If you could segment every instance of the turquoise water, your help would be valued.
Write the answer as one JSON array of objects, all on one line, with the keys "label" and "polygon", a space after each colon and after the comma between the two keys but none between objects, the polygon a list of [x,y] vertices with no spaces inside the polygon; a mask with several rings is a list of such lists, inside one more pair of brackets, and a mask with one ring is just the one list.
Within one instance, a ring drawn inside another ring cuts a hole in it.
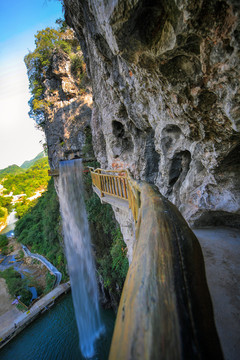
[{"label": "turquoise water", "polygon": [[[86,359],[81,354],[79,347],[79,343],[77,327],[75,319],[71,294],[67,294],[60,300],[51,309],[36,320],[14,339],[5,346],[0,352],[0,359],[3,360],[80,360]],[[105,327],[105,332],[96,342],[96,350],[95,355],[90,359],[95,360],[107,360],[108,357],[115,318],[113,310],[101,310],[101,318]]]}]

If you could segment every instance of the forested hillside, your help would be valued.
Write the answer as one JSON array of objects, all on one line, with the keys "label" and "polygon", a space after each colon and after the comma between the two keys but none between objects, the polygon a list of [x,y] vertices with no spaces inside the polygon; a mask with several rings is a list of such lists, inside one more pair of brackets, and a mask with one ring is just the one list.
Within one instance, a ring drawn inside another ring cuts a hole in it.
[{"label": "forested hillside", "polygon": [[28,198],[33,195],[38,190],[46,189],[49,178],[48,175],[49,166],[47,157],[45,157],[36,161],[33,166],[28,169],[28,170],[15,175],[11,175],[7,176],[5,180],[2,181],[2,185],[4,186],[4,193],[6,194],[13,193],[13,195],[22,194],[26,194]]},{"label": "forested hillside", "polygon": [[15,233],[17,240],[31,249],[31,252],[35,252],[45,256],[63,275],[63,281],[66,280],[66,263],[64,255],[61,233],[61,226],[59,208],[59,204],[56,192],[55,191],[53,180],[51,179],[48,185],[47,190],[37,201],[34,207],[29,210],[16,224]]},{"label": "forested hillside", "polygon": [[15,165],[11,165],[6,168],[5,168],[1,170],[0,171],[0,180],[7,176],[11,175],[15,175],[19,173],[23,173],[25,171],[22,168],[14,164]]},{"label": "forested hillside", "polygon": [[20,168],[24,169],[28,169],[32,166],[33,166],[36,161],[44,157],[45,157],[44,151],[43,151],[37,155],[34,159],[25,161],[20,167]]},{"label": "forested hillside", "polygon": [[[35,197],[40,196],[41,193],[46,190],[49,179],[48,172],[49,166],[47,157],[42,157],[44,153],[41,153],[32,160],[23,163],[27,166],[33,164],[29,169],[25,170],[16,165],[12,165],[5,169],[3,169],[0,175],[0,183],[2,187],[0,195],[0,228],[2,229],[6,226],[7,218],[14,207],[18,218],[22,217],[28,210],[29,208],[34,206],[36,202]],[[11,195],[19,195],[24,194],[16,203],[12,204],[13,196]]]}]

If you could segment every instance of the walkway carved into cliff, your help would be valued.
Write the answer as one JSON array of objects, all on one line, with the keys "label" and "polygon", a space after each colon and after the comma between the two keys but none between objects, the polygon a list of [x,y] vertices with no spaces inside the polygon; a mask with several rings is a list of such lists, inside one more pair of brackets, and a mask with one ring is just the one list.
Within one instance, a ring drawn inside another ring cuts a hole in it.
[{"label": "walkway carved into cliff", "polygon": [[223,358],[220,344],[215,326],[212,304],[206,280],[204,262],[201,248],[197,239],[176,207],[160,194],[156,187],[146,183],[134,180],[126,170],[115,171],[99,169],[95,170],[91,168],[93,187],[100,198],[115,198],[126,203],[131,208],[135,222],[136,236],[133,257],[125,282],[118,311],[111,347],[109,360],[157,359],[198,359]]},{"label": "walkway carved into cliff", "polygon": [[129,172],[126,170],[112,170],[94,169],[90,167],[91,176],[93,185],[95,190],[97,189],[99,191],[94,191],[98,194],[100,198],[111,196],[120,200],[121,201],[127,201],[132,212],[135,222],[137,222],[140,205],[140,192],[141,190],[137,181],[133,179]]}]

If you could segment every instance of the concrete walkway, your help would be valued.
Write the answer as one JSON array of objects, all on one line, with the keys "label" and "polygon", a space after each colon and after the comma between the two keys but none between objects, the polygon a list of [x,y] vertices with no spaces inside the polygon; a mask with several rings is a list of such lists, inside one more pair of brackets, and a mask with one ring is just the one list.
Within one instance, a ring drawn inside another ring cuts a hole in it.
[{"label": "concrete walkway", "polygon": [[39,261],[44,265],[45,265],[50,272],[55,276],[55,280],[54,287],[58,286],[60,284],[62,277],[62,276],[61,272],[58,271],[56,267],[55,267],[43,256],[39,254],[31,253],[29,249],[24,245],[21,244],[22,248],[24,252],[25,256],[28,256]]},{"label": "concrete walkway", "polygon": [[129,205],[128,200],[121,199],[113,196],[112,195],[104,194],[103,198],[102,196],[101,198],[101,194],[98,188],[94,186],[92,187],[93,191],[97,194],[100,199],[102,203],[107,203],[115,207],[119,208],[123,210],[127,210],[129,209]]},{"label": "concrete walkway", "polygon": [[225,359],[226,360],[236,360],[240,359],[240,231],[232,228],[208,228],[204,229],[193,229],[194,232],[198,238],[201,245],[204,257],[207,279],[208,284],[213,303],[215,320]]},{"label": "concrete walkway", "polygon": [[15,308],[9,311],[0,317],[0,322],[1,326],[0,331],[0,348],[3,346],[35,319],[39,315],[47,310],[47,307],[51,306],[58,297],[64,293],[70,290],[70,282],[69,282],[57,286],[57,287],[39,300],[28,310],[24,312],[20,312]]}]

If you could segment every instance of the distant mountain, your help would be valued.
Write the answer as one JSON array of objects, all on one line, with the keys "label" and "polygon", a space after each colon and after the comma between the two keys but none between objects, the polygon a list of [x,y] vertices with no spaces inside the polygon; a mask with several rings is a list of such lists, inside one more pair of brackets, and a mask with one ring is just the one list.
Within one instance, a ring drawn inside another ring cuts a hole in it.
[{"label": "distant mountain", "polygon": [[24,162],[20,167],[17,165],[16,164],[8,166],[8,167],[1,170],[0,171],[0,180],[7,176],[8,175],[16,175],[24,172],[34,165],[37,161],[45,157],[44,151],[43,151],[37,155],[34,159],[27,161]]},{"label": "distant mountain", "polygon": [[14,175],[24,172],[24,170],[20,167],[14,164],[15,165],[11,165],[6,168],[5,168],[1,170],[0,171],[0,179],[1,179],[8,175]]},{"label": "distant mountain", "polygon": [[30,168],[36,161],[44,157],[45,157],[44,151],[43,151],[37,155],[34,159],[27,161],[24,162],[20,167],[25,170]]}]

